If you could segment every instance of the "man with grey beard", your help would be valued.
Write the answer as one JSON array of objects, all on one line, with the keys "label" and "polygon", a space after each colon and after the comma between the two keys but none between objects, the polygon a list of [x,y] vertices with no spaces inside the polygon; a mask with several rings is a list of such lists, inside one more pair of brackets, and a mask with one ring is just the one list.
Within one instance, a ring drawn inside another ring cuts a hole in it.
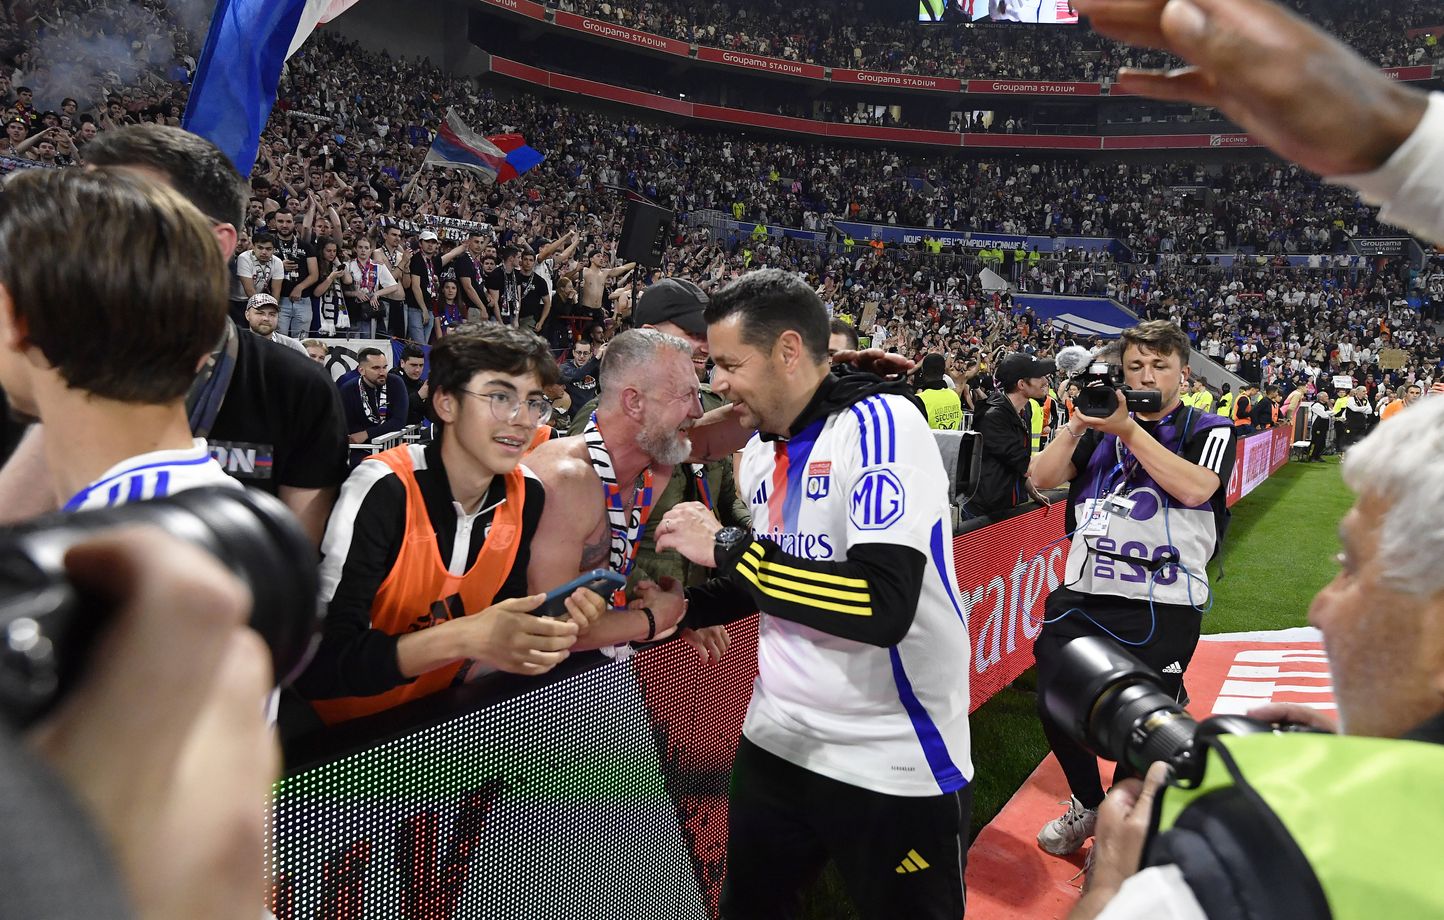
[{"label": "man with grey beard", "polygon": [[[544,592],[573,579],[579,573],[603,567],[630,577],[652,509],[678,467],[692,457],[693,447],[688,429],[702,416],[698,379],[692,364],[692,343],[653,329],[624,331],[610,343],[602,362],[600,400],[581,434],[545,442],[527,457],[526,464],[542,481],[548,498],[533,541],[547,550],[533,554],[528,571],[530,587]],[[627,590],[634,607],[605,614],[576,648],[599,647],[664,638],[674,630],[675,622],[661,622],[651,613],[649,600],[662,590],[648,579],[637,577]],[[668,576],[657,579],[664,588],[674,580]],[[708,649],[718,657],[725,648]]]}]

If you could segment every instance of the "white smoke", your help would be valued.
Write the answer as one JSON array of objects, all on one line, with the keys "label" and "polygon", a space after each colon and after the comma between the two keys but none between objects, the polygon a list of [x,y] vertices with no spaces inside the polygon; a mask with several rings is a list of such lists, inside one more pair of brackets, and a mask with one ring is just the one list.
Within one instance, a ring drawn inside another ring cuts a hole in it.
[{"label": "white smoke", "polygon": [[104,2],[91,9],[80,11],[60,9],[48,18],[44,35],[35,43],[24,78],[35,91],[38,109],[58,110],[64,97],[76,98],[85,109],[104,100],[106,92],[141,86],[152,87],[163,95],[172,70],[188,56],[197,54],[214,7],[210,0],[176,0],[165,5],[163,16],[139,2]]}]

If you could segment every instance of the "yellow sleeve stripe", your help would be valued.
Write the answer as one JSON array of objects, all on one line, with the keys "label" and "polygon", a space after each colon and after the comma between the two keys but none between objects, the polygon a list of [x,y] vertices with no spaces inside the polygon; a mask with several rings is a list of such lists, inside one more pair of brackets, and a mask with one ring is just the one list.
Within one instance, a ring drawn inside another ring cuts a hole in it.
[{"label": "yellow sleeve stripe", "polygon": [[744,554],[744,559],[751,561],[760,572],[774,573],[826,585],[833,585],[858,589],[867,592],[868,585],[865,579],[830,575],[797,568],[774,562],[764,561],[762,546],[754,541]]},{"label": "yellow sleeve stripe", "polygon": [[839,603],[814,596],[801,595],[782,589],[786,587],[796,587],[812,590],[796,583],[765,576],[760,577],[748,566],[739,564],[735,570],[760,590],[764,595],[810,607],[856,616],[872,616],[871,607]]},{"label": "yellow sleeve stripe", "polygon": [[744,567],[758,575],[763,583],[810,594],[834,599],[845,602],[855,602],[861,605],[870,604],[870,594],[866,591],[848,591],[806,583],[783,577],[772,573],[764,562],[761,566],[752,565],[751,560],[743,559],[738,568]]}]

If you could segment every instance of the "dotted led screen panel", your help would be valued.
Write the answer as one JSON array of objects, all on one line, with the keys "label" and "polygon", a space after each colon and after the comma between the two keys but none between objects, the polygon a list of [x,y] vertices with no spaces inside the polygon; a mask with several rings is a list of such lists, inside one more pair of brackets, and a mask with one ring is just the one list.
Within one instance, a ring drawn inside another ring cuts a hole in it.
[{"label": "dotted led screen panel", "polygon": [[285,778],[275,790],[268,864],[277,920],[359,920],[363,918],[505,920],[714,917],[725,861],[727,780],[756,669],[756,618],[733,626],[734,646],[720,665],[701,666],[693,649],[675,641]]}]

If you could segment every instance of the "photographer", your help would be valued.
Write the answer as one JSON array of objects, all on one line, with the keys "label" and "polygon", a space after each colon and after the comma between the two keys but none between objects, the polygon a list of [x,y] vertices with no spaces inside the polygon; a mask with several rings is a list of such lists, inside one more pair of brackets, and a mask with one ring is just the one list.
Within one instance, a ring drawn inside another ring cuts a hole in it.
[{"label": "photographer", "polygon": [[279,752],[260,703],[273,683],[266,645],[244,622],[252,601],[244,584],[215,557],[155,528],[113,529],[74,546],[64,558],[65,575],[93,598],[111,602],[116,610],[81,678],[56,710],[22,738],[0,729],[0,835],[0,890],[5,890],[5,916],[93,920],[142,916],[150,920],[253,920],[261,910],[266,799],[279,771]]},{"label": "photographer", "polygon": [[[1040,490],[1070,484],[1071,541],[1064,584],[1048,597],[1043,628],[1035,642],[1040,698],[1052,675],[1053,657],[1068,639],[1095,634],[1119,643],[1160,673],[1171,694],[1183,699],[1183,677],[1199,637],[1201,613],[1211,599],[1205,566],[1216,551],[1226,513],[1225,492],[1236,452],[1230,420],[1183,405],[1179,396],[1188,379],[1189,342],[1182,329],[1166,321],[1152,319],[1121,333],[1121,373],[1127,389],[1159,392],[1159,410],[1129,412],[1124,390],[1115,390],[1116,408],[1104,418],[1082,411],[1099,396],[1097,383],[1085,386],[1065,430],[1031,461],[1030,478]],[[1039,707],[1045,734],[1067,777],[1073,797],[1066,815],[1047,824],[1038,835],[1039,846],[1056,856],[1074,853],[1092,833],[1103,794],[1095,756],[1072,739]]]},{"label": "photographer", "polygon": [[[1266,722],[1291,722],[1351,737],[1346,741],[1303,734],[1245,736],[1273,755],[1270,760],[1245,762],[1234,745],[1228,749],[1243,770],[1234,785],[1250,784],[1278,833],[1256,848],[1279,855],[1248,865],[1235,865],[1237,854],[1216,850],[1227,884],[1203,884],[1191,852],[1175,844],[1178,834],[1165,833],[1149,843],[1148,868],[1138,871],[1154,818],[1153,803],[1168,773],[1156,763],[1143,784],[1133,778],[1117,783],[1102,806],[1090,885],[1070,919],[1225,916],[1238,902],[1250,899],[1249,916],[1305,918],[1360,905],[1379,916],[1438,916],[1437,850],[1399,839],[1411,832],[1424,833],[1439,812],[1438,793],[1444,767],[1444,701],[1444,574],[1439,567],[1441,473],[1437,458],[1444,449],[1444,400],[1423,402],[1408,421],[1390,419],[1352,450],[1342,466],[1343,477],[1359,497],[1340,525],[1340,573],[1313,599],[1308,618],[1324,635],[1340,720],[1337,729],[1318,711],[1295,704],[1269,704],[1249,714]],[[1254,878],[1287,891],[1313,889],[1329,908],[1300,898],[1277,910],[1249,884]],[[1210,831],[1240,832],[1241,811],[1231,810]],[[1267,769],[1287,778],[1287,793],[1271,795]],[[1331,857],[1319,844],[1347,840]],[[1207,775],[1225,768],[1210,752]],[[1188,797],[1188,792],[1165,790],[1164,797]],[[1276,871],[1281,865],[1293,868],[1286,877]]]}]

